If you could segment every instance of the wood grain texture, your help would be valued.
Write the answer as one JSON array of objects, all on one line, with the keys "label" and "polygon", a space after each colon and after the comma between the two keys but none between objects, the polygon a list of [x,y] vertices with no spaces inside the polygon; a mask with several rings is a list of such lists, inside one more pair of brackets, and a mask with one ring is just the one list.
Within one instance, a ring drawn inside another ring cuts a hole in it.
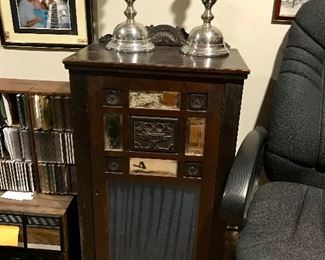
[{"label": "wood grain texture", "polygon": [[69,96],[70,94],[70,84],[69,82],[57,81],[37,81],[37,82],[29,91],[30,94],[53,95],[60,96]]},{"label": "wood grain texture", "polygon": [[82,256],[84,260],[91,260],[95,259],[95,245],[93,221],[94,221],[93,215],[92,184],[92,179],[90,174],[91,170],[91,164],[90,160],[85,160],[85,158],[90,158],[90,141],[88,119],[89,118],[88,111],[88,91],[86,87],[86,77],[82,74],[70,73],[72,112],[72,123],[74,131],[74,144],[76,164],[78,168],[77,176],[78,206],[79,212],[80,234]]},{"label": "wood grain texture", "polygon": [[26,80],[22,79],[10,79],[0,78],[0,89],[1,93],[26,93],[28,92],[34,94],[52,95],[56,95],[65,96],[70,95],[70,86],[69,82],[53,81]]},{"label": "wood grain texture", "polygon": [[10,79],[0,78],[0,88],[2,93],[24,93],[28,91],[32,88],[37,84],[37,81],[30,80],[26,80]]},{"label": "wood grain texture", "polygon": [[193,73],[200,77],[229,78],[236,78],[245,79],[249,73],[249,69],[236,49],[232,49],[231,53],[228,57],[218,58],[208,58],[186,56],[181,54],[178,47],[173,47],[157,46],[154,52],[147,54],[127,54],[121,55],[117,52],[107,51],[104,44],[92,44],[64,60],[65,67],[69,69],[78,67],[84,70],[97,69],[97,71],[105,70],[103,71],[113,70],[116,72],[137,72],[143,74],[147,72],[153,72],[157,75],[159,72],[172,73]]},{"label": "wood grain texture", "polygon": [[[7,212],[19,214],[29,214],[59,216],[63,216],[66,212],[73,198],[72,196],[50,195],[45,194],[37,193],[33,199],[29,201],[19,201],[4,199],[0,198],[0,212]],[[1,191],[0,195],[4,194]]]},{"label": "wood grain texture", "polygon": [[61,241],[60,240],[60,231],[57,229],[40,228],[34,227],[28,227],[27,230],[27,243],[45,244],[48,245],[60,245]]}]

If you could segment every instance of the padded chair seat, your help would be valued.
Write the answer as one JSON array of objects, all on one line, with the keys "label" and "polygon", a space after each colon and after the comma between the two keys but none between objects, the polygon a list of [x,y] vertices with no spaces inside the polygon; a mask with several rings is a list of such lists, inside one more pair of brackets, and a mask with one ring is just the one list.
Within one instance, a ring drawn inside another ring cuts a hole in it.
[{"label": "padded chair seat", "polygon": [[325,259],[325,190],[300,184],[280,182],[273,182],[260,187],[255,195],[248,211],[247,222],[244,228],[240,234],[240,239],[237,248],[237,259],[247,259],[251,260],[258,259],[304,259]]}]

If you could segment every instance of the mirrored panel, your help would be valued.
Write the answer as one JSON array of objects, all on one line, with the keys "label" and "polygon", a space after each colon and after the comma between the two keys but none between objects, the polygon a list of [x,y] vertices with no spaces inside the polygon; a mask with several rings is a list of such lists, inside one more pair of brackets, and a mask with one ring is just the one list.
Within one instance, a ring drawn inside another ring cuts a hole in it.
[{"label": "mirrored panel", "polygon": [[188,118],[187,121],[187,133],[185,153],[187,155],[202,156],[204,152],[205,133],[206,123],[206,119],[204,118],[196,118],[192,117],[194,118]]},{"label": "mirrored panel", "polygon": [[177,161],[175,160],[156,159],[136,158],[130,158],[130,174],[133,175],[159,176],[166,177],[176,177],[177,175]]},{"label": "mirrored panel", "polygon": [[180,94],[179,92],[169,91],[140,91],[130,90],[129,95],[129,103],[130,108],[152,109],[163,110],[180,110]]},{"label": "mirrored panel", "polygon": [[122,115],[118,114],[105,114],[104,119],[104,130],[105,146],[105,150],[122,150],[123,146],[122,145],[122,125],[123,119]]}]

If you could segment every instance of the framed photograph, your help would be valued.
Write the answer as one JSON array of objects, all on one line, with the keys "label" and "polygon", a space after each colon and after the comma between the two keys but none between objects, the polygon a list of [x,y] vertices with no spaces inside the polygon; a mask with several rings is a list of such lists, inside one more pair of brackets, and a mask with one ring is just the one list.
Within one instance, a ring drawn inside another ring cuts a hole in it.
[{"label": "framed photograph", "polygon": [[93,33],[92,31],[91,0],[0,0],[0,34],[1,44],[8,47],[13,46],[55,47],[72,48],[80,48],[85,46],[92,42]]},{"label": "framed photograph", "polygon": [[294,18],[296,14],[300,8],[304,3],[308,1],[309,0],[275,0],[274,7],[272,22],[273,23],[278,23],[289,24]]}]

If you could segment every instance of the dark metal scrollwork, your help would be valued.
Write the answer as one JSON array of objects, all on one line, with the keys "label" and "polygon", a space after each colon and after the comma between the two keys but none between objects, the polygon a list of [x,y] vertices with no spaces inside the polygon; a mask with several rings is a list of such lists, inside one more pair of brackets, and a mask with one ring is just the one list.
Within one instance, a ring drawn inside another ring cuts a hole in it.
[{"label": "dark metal scrollwork", "polygon": [[201,177],[202,175],[202,163],[192,162],[186,162],[184,166],[184,176],[187,177]]},{"label": "dark metal scrollwork", "polygon": [[112,34],[107,34],[99,38],[99,42],[105,44],[106,45],[110,40],[111,42],[112,37]]},{"label": "dark metal scrollwork", "polygon": [[104,105],[111,106],[121,106],[122,104],[122,92],[121,90],[109,89],[105,89],[104,92]]},{"label": "dark metal scrollwork", "polygon": [[179,27],[175,27],[168,25],[159,25],[155,26],[151,25],[152,26],[147,27],[149,35],[149,37],[154,44],[158,46],[181,46],[185,43],[188,36],[188,35],[184,29]]},{"label": "dark metal scrollwork", "polygon": [[[146,27],[148,31],[150,40],[157,46],[182,46],[186,41],[188,37],[188,33],[182,28],[178,27],[174,27],[170,25],[168,25],[162,24],[164,25],[160,25],[154,26],[155,25],[147,26]],[[112,39],[112,35],[110,34],[106,34],[106,35],[100,38],[99,41],[101,43],[106,44]]]},{"label": "dark metal scrollwork", "polygon": [[122,173],[123,171],[123,159],[119,157],[107,157],[106,160],[106,165],[105,170],[106,172],[115,173]]},{"label": "dark metal scrollwork", "polygon": [[131,117],[132,126],[131,129],[131,150],[144,151],[168,152],[172,152],[172,153],[177,151],[178,135],[178,119],[174,119],[143,117]]},{"label": "dark metal scrollwork", "polygon": [[206,94],[194,93],[190,93],[188,99],[188,110],[201,111],[206,111],[207,109],[207,105],[208,95]]}]

